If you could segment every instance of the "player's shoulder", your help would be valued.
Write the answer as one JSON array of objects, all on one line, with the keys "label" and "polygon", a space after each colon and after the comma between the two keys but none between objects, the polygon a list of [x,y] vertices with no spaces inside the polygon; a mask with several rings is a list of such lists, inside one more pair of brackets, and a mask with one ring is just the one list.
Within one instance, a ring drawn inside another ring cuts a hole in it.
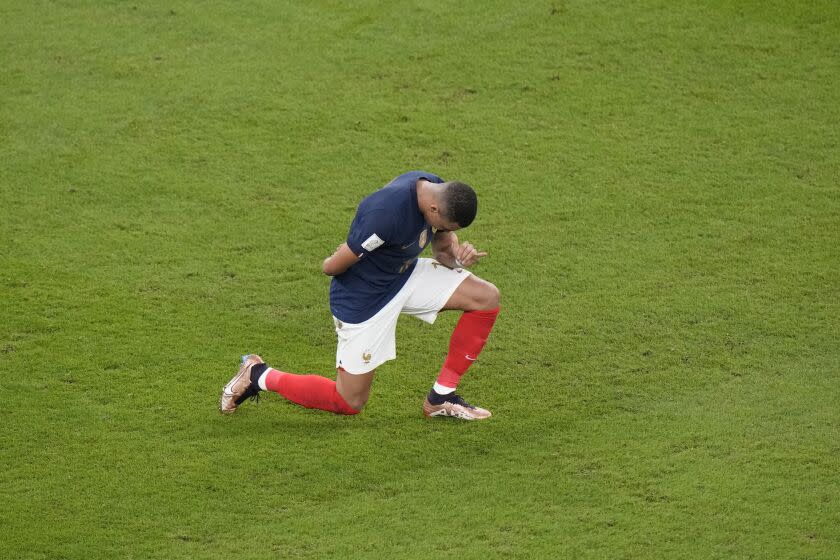
[{"label": "player's shoulder", "polygon": [[412,205],[413,188],[419,179],[424,179],[437,183],[446,182],[434,173],[421,170],[413,170],[397,176],[381,188],[373,192],[363,199],[359,205],[357,214],[389,214],[393,219],[398,221],[402,219],[399,212],[402,208],[408,212]]}]

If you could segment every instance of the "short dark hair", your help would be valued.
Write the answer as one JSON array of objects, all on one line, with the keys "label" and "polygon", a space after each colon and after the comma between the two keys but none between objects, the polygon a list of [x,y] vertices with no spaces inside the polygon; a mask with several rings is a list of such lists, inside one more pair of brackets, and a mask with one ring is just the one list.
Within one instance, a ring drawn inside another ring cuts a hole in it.
[{"label": "short dark hair", "polygon": [[462,228],[468,227],[473,221],[477,212],[477,196],[474,190],[468,185],[461,182],[454,181],[446,183],[442,193],[441,201],[443,206],[443,213],[447,219],[455,222]]}]

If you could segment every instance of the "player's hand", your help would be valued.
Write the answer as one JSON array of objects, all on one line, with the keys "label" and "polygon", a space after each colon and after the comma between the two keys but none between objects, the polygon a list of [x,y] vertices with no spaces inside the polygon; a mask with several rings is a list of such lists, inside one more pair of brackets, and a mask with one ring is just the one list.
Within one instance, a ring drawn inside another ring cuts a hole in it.
[{"label": "player's hand", "polygon": [[455,263],[457,267],[462,268],[471,266],[478,262],[483,257],[487,255],[487,252],[478,251],[470,242],[464,242],[459,245],[455,253]]}]

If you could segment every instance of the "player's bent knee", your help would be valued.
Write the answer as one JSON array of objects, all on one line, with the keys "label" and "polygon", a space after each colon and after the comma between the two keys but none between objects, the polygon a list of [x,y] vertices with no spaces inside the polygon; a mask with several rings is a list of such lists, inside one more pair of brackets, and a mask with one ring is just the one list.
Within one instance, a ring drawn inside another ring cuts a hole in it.
[{"label": "player's bent knee", "polygon": [[357,414],[362,411],[368,400],[369,396],[369,391],[354,392],[343,395],[337,392],[336,395],[341,401],[342,406],[340,407],[343,414],[352,415]]},{"label": "player's bent knee", "polygon": [[358,415],[362,410],[363,409],[358,409],[352,408],[348,406],[340,411],[340,414],[350,416]]},{"label": "player's bent knee", "polygon": [[362,411],[369,398],[371,384],[373,377],[374,369],[366,374],[354,375],[347,372],[339,367],[337,373],[335,389],[336,389],[335,398],[339,403],[340,414],[355,415]]},{"label": "player's bent knee", "polygon": [[493,283],[485,282],[484,290],[482,290],[480,302],[479,301],[480,310],[490,310],[498,308],[500,304],[500,291]]},{"label": "player's bent knee", "polygon": [[366,398],[351,398],[349,399],[345,398],[344,400],[349,407],[345,408],[344,414],[352,415],[360,413],[363,409],[368,399]]}]

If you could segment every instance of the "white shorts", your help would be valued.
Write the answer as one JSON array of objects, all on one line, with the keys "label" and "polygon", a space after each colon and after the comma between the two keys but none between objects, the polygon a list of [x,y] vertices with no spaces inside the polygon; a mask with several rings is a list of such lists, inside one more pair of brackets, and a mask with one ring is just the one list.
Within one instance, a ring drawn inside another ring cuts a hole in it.
[{"label": "white shorts", "polygon": [[430,324],[434,323],[438,314],[458,287],[472,273],[462,269],[451,269],[429,258],[420,258],[406,283],[388,304],[366,321],[356,324],[345,323],[333,317],[338,339],[336,359],[336,366],[352,374],[365,374],[375,369],[383,363],[396,358],[395,335],[398,317],[402,313],[416,317]]}]

